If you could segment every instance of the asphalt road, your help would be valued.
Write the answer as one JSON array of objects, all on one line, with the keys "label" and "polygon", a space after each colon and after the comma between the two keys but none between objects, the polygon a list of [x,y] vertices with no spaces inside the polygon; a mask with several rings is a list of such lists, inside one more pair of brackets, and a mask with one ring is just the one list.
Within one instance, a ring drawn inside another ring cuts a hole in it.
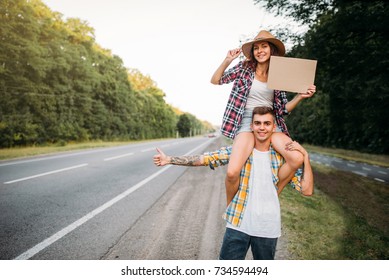
[{"label": "asphalt road", "polygon": [[200,153],[215,139],[199,138],[167,140],[141,143],[117,147],[64,153],[21,160],[4,161],[0,162],[0,259],[100,259],[114,246],[123,234],[149,209],[186,169],[185,167],[172,168],[168,167],[160,168],[153,166],[152,159],[156,147],[161,147],[168,153],[178,155]]},{"label": "asphalt road", "polygon": [[[77,259],[175,259],[216,259],[224,227],[221,215],[225,206],[223,184],[224,170],[212,171],[204,169],[200,172],[194,168],[178,167],[155,167],[151,161],[156,147],[160,147],[168,154],[181,155],[199,153],[209,149],[215,149],[219,144],[219,138],[200,138],[154,141],[111,148],[97,149],[43,156],[26,159],[0,162],[0,259]],[[380,181],[389,182],[388,169],[315,154],[311,154],[312,161],[348,171]],[[278,258],[287,259],[287,252],[279,246]],[[204,189],[194,191],[193,186],[200,187]],[[193,217],[198,217],[195,223],[191,222]],[[208,184],[215,186],[208,188]]]},{"label": "asphalt road", "polygon": [[320,164],[337,169],[354,173],[361,176],[370,178],[380,182],[389,183],[389,168],[352,161],[345,160],[340,158],[314,153],[310,153],[310,157],[311,161]]}]

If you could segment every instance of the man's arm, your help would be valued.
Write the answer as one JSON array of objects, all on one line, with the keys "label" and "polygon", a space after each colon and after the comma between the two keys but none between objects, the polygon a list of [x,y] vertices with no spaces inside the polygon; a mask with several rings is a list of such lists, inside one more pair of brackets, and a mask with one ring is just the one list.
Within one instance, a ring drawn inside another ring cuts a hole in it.
[{"label": "man's arm", "polygon": [[158,154],[153,157],[154,164],[158,166],[164,166],[169,164],[173,165],[188,166],[204,166],[204,157],[203,155],[199,155],[177,156],[167,156],[167,155],[163,153],[163,151],[157,148],[157,150]]},{"label": "man's arm", "polygon": [[[313,195],[314,185],[313,173],[312,168],[311,166],[308,152],[297,142],[296,141],[292,141],[287,144],[286,149],[289,150],[296,150],[302,153],[304,159],[303,164],[304,166],[303,173],[301,181],[301,186],[302,188],[301,193],[306,196],[310,196]],[[283,188],[278,190],[278,195],[282,190]]]}]

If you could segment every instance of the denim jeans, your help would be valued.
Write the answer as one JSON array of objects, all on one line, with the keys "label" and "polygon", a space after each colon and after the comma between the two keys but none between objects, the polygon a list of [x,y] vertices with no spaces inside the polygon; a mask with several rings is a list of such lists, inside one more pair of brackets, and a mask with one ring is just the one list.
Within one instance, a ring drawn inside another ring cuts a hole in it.
[{"label": "denim jeans", "polygon": [[221,260],[244,260],[246,256],[248,250],[250,245],[254,260],[274,260],[277,242],[277,238],[268,238],[251,236],[239,231],[230,228],[226,228],[226,231],[224,236],[219,258]]}]

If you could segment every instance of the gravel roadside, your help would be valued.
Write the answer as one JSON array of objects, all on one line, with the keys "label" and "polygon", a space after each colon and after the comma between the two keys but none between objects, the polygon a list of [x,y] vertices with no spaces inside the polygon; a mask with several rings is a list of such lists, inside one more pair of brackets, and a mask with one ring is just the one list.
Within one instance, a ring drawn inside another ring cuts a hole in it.
[{"label": "gravel roadside", "polygon": [[[179,260],[198,259],[202,260],[217,259],[225,229],[225,223],[222,217],[225,207],[224,179],[227,167],[220,167],[213,171],[206,167],[194,167],[187,170],[161,197],[118,241],[116,245],[111,248],[103,258],[104,259],[147,260]],[[286,247],[285,234],[279,240],[277,247],[276,259],[289,259],[289,255]],[[207,150],[215,150],[225,144],[224,139],[220,137],[209,146]],[[252,254],[248,254],[247,259],[252,259]]]}]

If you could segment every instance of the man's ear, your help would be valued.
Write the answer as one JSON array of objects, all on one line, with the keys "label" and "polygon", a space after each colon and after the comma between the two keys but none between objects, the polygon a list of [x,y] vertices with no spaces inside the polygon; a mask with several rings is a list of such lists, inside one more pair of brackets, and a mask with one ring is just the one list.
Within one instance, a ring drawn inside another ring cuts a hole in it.
[{"label": "man's ear", "polygon": [[274,122],[272,132],[276,132],[276,128],[277,128],[276,124]]}]

